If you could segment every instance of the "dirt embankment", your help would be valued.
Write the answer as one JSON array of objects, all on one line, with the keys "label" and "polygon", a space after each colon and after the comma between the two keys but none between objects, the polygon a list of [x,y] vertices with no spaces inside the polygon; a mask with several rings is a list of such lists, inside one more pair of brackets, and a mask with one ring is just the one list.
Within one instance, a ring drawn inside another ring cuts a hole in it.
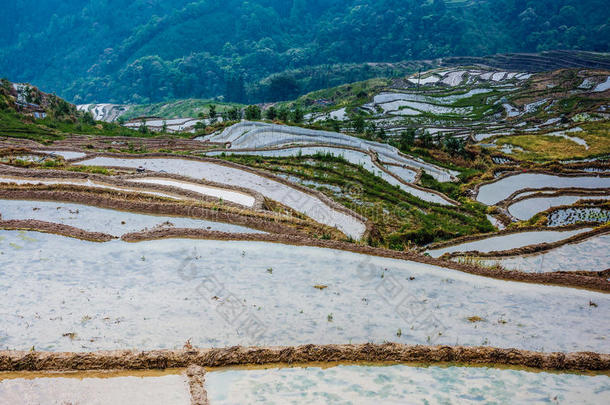
[{"label": "dirt embankment", "polygon": [[407,345],[394,343],[376,344],[362,344],[330,345],[309,345],[286,347],[244,347],[238,346],[227,348],[138,351],[125,350],[98,352],[76,352],[0,351],[0,371],[52,371],[97,370],[127,370],[181,368],[196,365],[203,367],[221,367],[247,365],[284,364],[323,362],[331,363],[337,362],[456,363],[468,365],[520,366],[544,370],[571,371],[610,371],[610,355],[590,352],[560,353],[545,353],[514,349],[504,349],[488,347],[442,346]]},{"label": "dirt embankment", "polygon": [[208,405],[209,403],[205,386],[205,375],[206,373],[203,367],[193,364],[187,368],[186,373],[188,379],[189,385],[189,389],[191,396],[191,405]]},{"label": "dirt embankment", "polygon": [[105,233],[87,231],[77,228],[71,226],[36,220],[28,219],[26,220],[0,220],[0,229],[9,230],[14,230],[35,231],[56,234],[75,238],[95,242],[106,242],[116,238]]},{"label": "dirt embankment", "polygon": [[11,148],[25,148],[45,150],[67,150],[88,153],[98,150],[120,150],[124,149],[146,151],[164,150],[185,151],[198,151],[210,149],[212,147],[223,147],[224,144],[168,136],[140,137],[103,136],[95,135],[72,135],[65,138],[66,139],[55,140],[51,146],[45,145],[32,140],[23,139],[7,138],[0,141],[0,147]]}]

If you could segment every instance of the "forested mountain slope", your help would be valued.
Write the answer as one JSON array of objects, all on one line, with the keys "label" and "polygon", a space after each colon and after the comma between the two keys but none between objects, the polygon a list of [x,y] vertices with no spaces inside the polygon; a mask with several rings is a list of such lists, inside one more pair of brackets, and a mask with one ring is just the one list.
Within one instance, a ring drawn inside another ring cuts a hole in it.
[{"label": "forested mountain slope", "polygon": [[[0,16],[0,72],[13,80],[33,82],[74,102],[151,102],[175,98],[224,96],[229,101],[247,102],[289,99],[310,90],[380,75],[393,75],[392,65],[369,65],[362,62],[391,62],[454,56],[480,56],[502,52],[534,52],[555,49],[609,50],[610,24],[608,8],[604,0],[474,0],[470,1],[430,0],[252,0],[247,2],[234,0],[138,0],[126,3],[115,0],[51,0],[43,2],[28,0],[5,1]],[[418,65],[400,65],[395,73],[401,76]]]}]

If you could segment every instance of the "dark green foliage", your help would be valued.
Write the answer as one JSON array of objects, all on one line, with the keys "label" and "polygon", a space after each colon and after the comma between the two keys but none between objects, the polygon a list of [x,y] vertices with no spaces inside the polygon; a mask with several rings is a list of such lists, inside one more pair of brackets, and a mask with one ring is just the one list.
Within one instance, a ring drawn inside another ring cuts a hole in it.
[{"label": "dark green foliage", "polygon": [[365,126],[365,120],[363,116],[359,115],[353,120],[353,124],[354,130],[357,134],[361,134],[364,132]]},{"label": "dark green foliage", "polygon": [[281,107],[278,112],[278,116],[279,120],[283,122],[287,122],[289,118],[290,113],[288,109],[284,107]]},{"label": "dark green foliage", "polygon": [[248,120],[260,120],[261,118],[261,108],[256,105],[251,105],[245,108],[245,118]]},{"label": "dark green foliage", "polygon": [[405,151],[403,152],[408,152],[414,144],[416,135],[415,129],[413,128],[409,128],[405,131],[401,132],[400,137],[400,144],[399,146],[400,150]]},{"label": "dark green foliage", "polygon": [[301,109],[297,107],[293,112],[293,122],[296,123],[300,123],[302,122],[304,118],[304,114],[302,110]]},{"label": "dark green foliage", "polygon": [[116,0],[49,0],[34,3],[14,0],[4,2],[0,16],[0,71],[12,80],[35,83],[48,91],[56,91],[72,102],[119,102],[146,103],[179,98],[210,98],[223,95],[226,100],[240,103],[285,100],[310,91],[375,77],[394,77],[419,68],[397,64],[365,64],[371,61],[395,62],[458,55],[483,55],[501,52],[533,52],[554,49],[610,50],[610,28],[607,0],[496,0],[492,1],[354,0],[249,0],[168,0],[120,2]]},{"label": "dark green foliage", "polygon": [[265,113],[265,117],[268,119],[273,121],[274,120],[277,118],[277,112],[275,108],[276,107],[271,106]]},{"label": "dark green foliage", "polygon": [[208,112],[209,117],[213,119],[217,117],[216,105],[212,104],[210,104],[208,108],[209,108],[209,114]]},{"label": "dark green foliage", "polygon": [[466,142],[464,140],[453,136],[447,135],[443,142],[443,146],[446,152],[453,156],[461,156],[466,157],[467,153],[465,149]]},{"label": "dark green foliage", "polygon": [[431,134],[427,132],[425,132],[420,138],[421,145],[425,148],[430,148],[434,146],[434,142],[433,138]]},{"label": "dark green foliage", "polygon": [[232,108],[232,109],[228,111],[227,115],[230,121],[236,121],[240,119],[241,117],[241,110],[237,108]]}]

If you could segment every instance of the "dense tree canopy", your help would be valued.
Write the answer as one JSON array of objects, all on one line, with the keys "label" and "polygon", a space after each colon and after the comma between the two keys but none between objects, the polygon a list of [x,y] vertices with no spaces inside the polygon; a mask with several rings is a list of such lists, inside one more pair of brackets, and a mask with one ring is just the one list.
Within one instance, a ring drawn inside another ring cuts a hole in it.
[{"label": "dense tree canopy", "polygon": [[[14,81],[28,81],[76,102],[152,102],[171,98],[223,96],[232,101],[265,101],[291,98],[305,90],[338,83],[332,81],[349,71],[353,76],[342,79],[361,79],[380,72],[331,68],[337,64],[434,58],[455,55],[481,55],[499,52],[531,52],[554,49],[610,50],[610,13],[606,0],[220,0],[136,0],[128,2],[116,0],[6,0],[0,15],[0,73]],[[325,66],[303,81],[284,71],[304,71],[319,64]]]}]

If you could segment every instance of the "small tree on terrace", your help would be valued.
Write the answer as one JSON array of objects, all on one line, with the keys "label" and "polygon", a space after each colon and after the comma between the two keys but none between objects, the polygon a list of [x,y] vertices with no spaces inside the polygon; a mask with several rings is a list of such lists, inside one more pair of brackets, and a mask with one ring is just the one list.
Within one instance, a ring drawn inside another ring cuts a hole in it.
[{"label": "small tree on terrace", "polygon": [[300,123],[302,122],[304,118],[304,114],[302,110],[301,109],[297,107],[294,111],[293,114],[293,121],[296,123]]},{"label": "small tree on terrace", "polygon": [[354,131],[359,134],[364,132],[365,126],[365,121],[363,116],[361,115],[357,115],[353,123]]},{"label": "small tree on terrace", "polygon": [[407,130],[402,132],[400,136],[400,149],[404,151],[409,151],[412,146],[414,145],[415,139],[415,129],[413,128],[408,128]]},{"label": "small tree on terrace", "polygon": [[425,132],[421,137],[420,139],[422,146],[426,148],[430,148],[434,145],[434,141],[432,135],[427,132]]},{"label": "small tree on terrace", "polygon": [[273,121],[274,120],[277,118],[277,110],[275,109],[276,108],[272,106],[266,111],[266,115],[265,113],[266,118]]},{"label": "small tree on terrace", "polygon": [[88,111],[84,113],[81,119],[82,122],[88,125],[95,125],[96,123],[91,112]]},{"label": "small tree on terrace", "polygon": [[445,150],[452,155],[465,155],[465,142],[458,138],[448,135],[445,137],[444,144]]},{"label": "small tree on terrace", "polygon": [[209,113],[209,117],[213,119],[214,117],[215,119],[217,115],[216,106],[217,105],[211,104],[208,107]]},{"label": "small tree on terrace", "polygon": [[235,107],[228,111],[227,115],[229,119],[229,120],[236,121],[240,119],[241,117],[241,110]]},{"label": "small tree on terrace", "polygon": [[277,115],[280,121],[285,122],[287,122],[289,118],[289,112],[287,108],[283,107],[278,111]]},{"label": "small tree on terrace", "polygon": [[372,122],[370,122],[366,127],[365,131],[365,135],[367,139],[372,139],[372,138],[376,132],[377,129],[375,124]]},{"label": "small tree on terrace", "polygon": [[251,105],[245,108],[245,118],[248,120],[260,120],[261,118],[261,108],[256,105]]},{"label": "small tree on terrace", "polygon": [[143,134],[147,134],[148,132],[148,128],[144,119],[141,122],[140,127],[139,125],[138,131]]}]

